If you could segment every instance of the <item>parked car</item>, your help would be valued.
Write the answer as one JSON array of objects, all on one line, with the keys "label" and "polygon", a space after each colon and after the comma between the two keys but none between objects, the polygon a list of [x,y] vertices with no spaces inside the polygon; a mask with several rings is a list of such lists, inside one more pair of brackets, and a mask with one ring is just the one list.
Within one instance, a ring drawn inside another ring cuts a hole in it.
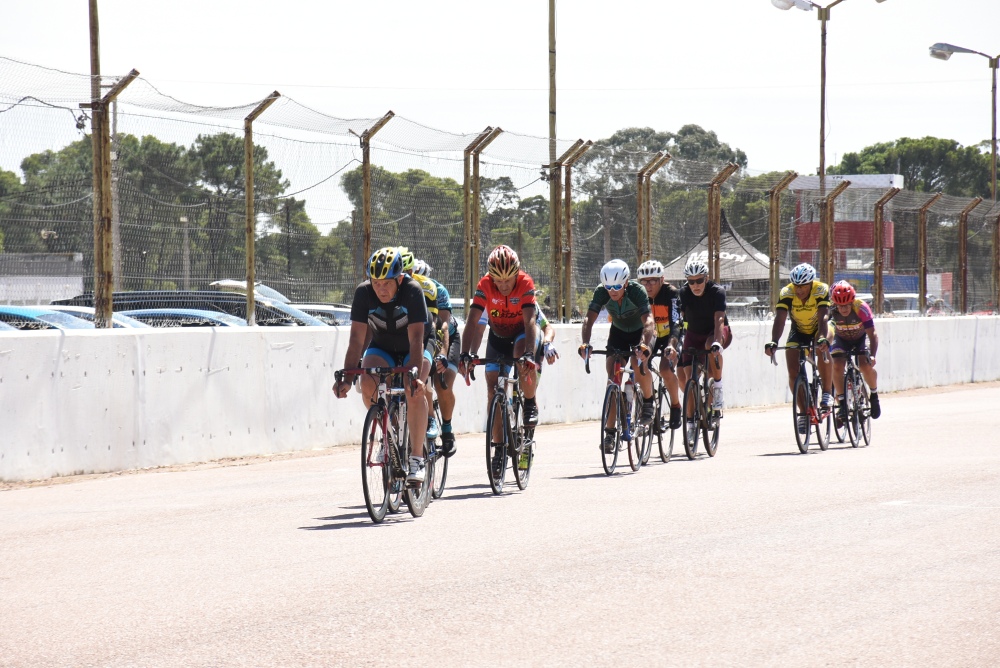
[{"label": "parked car", "polygon": [[350,307],[337,304],[292,304],[291,306],[320,319],[329,325],[350,325]]},{"label": "parked car", "polygon": [[[142,291],[114,292],[113,297],[113,306],[116,311],[156,308],[188,308],[221,311],[237,317],[246,320],[246,297],[242,294],[209,290],[203,291]],[[255,300],[255,320],[257,324],[267,326],[297,325],[302,326],[328,326],[324,322],[287,304],[260,298]],[[86,293],[72,298],[53,301],[53,304],[93,306],[93,293]]]},{"label": "parked car", "polygon": [[17,331],[17,328],[10,325],[5,322],[0,321],[0,331]]},{"label": "parked car", "polygon": [[[95,321],[95,310],[93,307],[60,305],[52,304],[46,308],[71,315],[92,323]],[[112,324],[113,328],[148,328],[149,325],[129,317],[118,312],[112,312]]]},{"label": "parked car", "polygon": [[94,324],[83,319],[43,307],[29,306],[0,306],[0,321],[20,330],[33,330],[56,329],[62,330],[77,329],[95,329]]},{"label": "parked car", "polygon": [[[230,292],[241,294],[246,294],[246,281],[230,279],[225,279],[209,283],[209,285],[219,291]],[[286,303],[291,303],[291,300],[278,291],[257,281],[254,288],[255,295],[259,298]]]},{"label": "parked car", "polygon": [[158,327],[244,327],[248,324],[240,318],[223,312],[194,309],[172,308],[159,308],[157,309],[142,309],[126,311],[124,315],[141,322],[147,326]]}]

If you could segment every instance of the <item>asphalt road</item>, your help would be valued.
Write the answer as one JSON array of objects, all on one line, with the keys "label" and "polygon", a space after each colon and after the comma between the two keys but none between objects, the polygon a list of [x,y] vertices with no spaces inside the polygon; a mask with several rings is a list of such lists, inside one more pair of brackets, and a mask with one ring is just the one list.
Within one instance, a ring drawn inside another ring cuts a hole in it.
[{"label": "asphalt road", "polygon": [[717,457],[675,460],[607,478],[600,467],[597,423],[538,429],[540,450],[529,489],[495,498],[487,485],[481,435],[460,438],[445,496],[416,521],[404,512],[375,527],[363,509],[358,448],[139,473],[81,478],[0,491],[0,666],[96,666],[555,665],[996,666],[1000,656],[1000,383],[885,395],[871,448],[855,449],[835,444],[826,453],[797,454],[788,406],[727,412]]}]

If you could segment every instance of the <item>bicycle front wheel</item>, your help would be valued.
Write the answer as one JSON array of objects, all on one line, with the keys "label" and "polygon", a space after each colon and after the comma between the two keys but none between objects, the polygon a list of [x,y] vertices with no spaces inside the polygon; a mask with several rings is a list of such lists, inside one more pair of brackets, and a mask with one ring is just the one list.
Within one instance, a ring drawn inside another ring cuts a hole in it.
[{"label": "bicycle front wheel", "polygon": [[[400,409],[401,403],[394,399],[389,402],[388,410],[389,420],[390,447],[399,447],[401,451],[405,451],[405,447],[396,444],[405,443],[408,436],[408,430],[405,420],[401,420]],[[404,482],[403,478],[393,473],[390,461],[387,456],[386,465],[389,475],[388,513],[399,513],[403,503],[403,492]],[[404,469],[402,473],[405,477],[405,470],[408,463],[404,457],[401,463]]]},{"label": "bicycle front wheel", "polygon": [[847,420],[845,424],[845,428],[852,447],[857,449],[861,439],[857,396],[859,391],[854,374],[849,371],[845,377],[845,400],[847,411]]},{"label": "bicycle front wheel", "polygon": [[[508,449],[506,428],[504,415],[506,396],[497,392],[490,404],[486,433],[486,463],[489,481],[493,493],[498,495],[502,493],[506,474]],[[496,443],[492,440],[495,430],[501,434],[501,442]]]},{"label": "bicycle front wheel", "polygon": [[808,383],[805,377],[800,375],[795,381],[792,399],[793,426],[799,451],[804,455],[808,452],[811,424],[809,411],[811,402]]},{"label": "bicycle front wheel", "polygon": [[816,420],[815,430],[817,437],[817,443],[821,451],[826,451],[829,445],[831,432],[831,414],[830,410],[824,410],[821,405],[822,385],[818,375],[814,375],[813,384],[812,404],[815,412]]},{"label": "bicycle front wheel", "polygon": [[857,378],[859,391],[857,392],[856,399],[857,412],[859,416],[858,420],[859,430],[864,441],[866,447],[870,445],[871,437],[871,411],[868,387],[861,380],[859,371]]},{"label": "bicycle front wheel", "polygon": [[669,419],[663,417],[663,408],[665,401],[666,390],[661,383],[656,394],[656,407],[655,412],[654,425],[660,457],[663,463],[669,462],[672,456],[673,444],[674,430],[669,428]]},{"label": "bicycle front wheel", "polygon": [[390,446],[383,423],[384,407],[376,405],[369,408],[364,424],[361,452],[361,468],[363,489],[367,511],[373,522],[378,523],[383,521],[388,509],[389,495],[389,471],[388,450]]},{"label": "bicycle front wheel", "polygon": [[713,396],[714,388],[714,379],[708,378],[703,392],[705,407],[702,431],[705,450],[710,457],[714,457],[717,451],[719,437],[720,415],[715,409],[709,408],[711,405],[709,397]]},{"label": "bicycle front wheel", "polygon": [[[610,384],[607,388],[602,411],[601,423],[600,423],[602,463],[605,473],[609,476],[613,474],[617,463],[619,442],[622,435],[620,428],[621,418],[620,402],[621,390],[617,385]],[[612,427],[607,427],[611,413],[617,411],[615,419],[612,423]]]},{"label": "bicycle front wheel", "polygon": [[434,463],[431,492],[432,499],[437,499],[442,496],[445,488],[448,472],[448,458],[441,456],[439,449],[435,448],[434,459]]},{"label": "bicycle front wheel", "polygon": [[422,516],[429,502],[431,497],[430,493],[432,484],[434,463],[432,460],[426,460],[424,481],[419,485],[415,487],[407,485],[403,495],[410,513],[414,517],[418,517]]},{"label": "bicycle front wheel", "polygon": [[[686,454],[689,460],[694,460],[697,455],[697,451],[701,417],[701,407],[699,403],[699,389],[697,380],[693,375],[688,380],[685,386],[683,405],[683,443]],[[690,410],[690,415],[686,414]]]}]

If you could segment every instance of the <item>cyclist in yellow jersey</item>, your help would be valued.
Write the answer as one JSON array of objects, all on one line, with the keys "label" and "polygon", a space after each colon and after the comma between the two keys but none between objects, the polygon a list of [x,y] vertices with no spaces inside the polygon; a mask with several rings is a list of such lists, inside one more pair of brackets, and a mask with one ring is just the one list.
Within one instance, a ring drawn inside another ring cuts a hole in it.
[{"label": "cyclist in yellow jersey", "polygon": [[[414,272],[416,259],[413,253],[406,247],[400,246],[397,250],[401,259],[403,273],[413,279],[421,288],[429,315],[430,321],[426,324],[425,345],[425,355],[422,361],[421,374],[429,374],[432,365],[427,359],[433,359],[438,350],[438,340],[434,333],[434,324],[439,312],[437,301],[437,287],[432,280],[427,277]],[[428,423],[426,433],[427,439],[434,440],[439,434],[439,427],[433,413],[433,383],[429,381],[424,385],[424,390],[427,406]]]},{"label": "cyclist in yellow jersey", "polygon": [[[804,263],[795,267],[790,273],[791,282],[780,291],[770,342],[765,345],[765,352],[770,358],[774,355],[787,318],[791,316],[792,324],[786,344],[789,348],[785,352],[790,391],[794,392],[794,385],[798,371],[798,352],[795,348],[813,343],[818,354],[817,362],[823,389],[821,407],[828,410],[832,405],[831,387],[832,383],[832,365],[825,354],[828,348],[827,334],[829,317],[830,297],[828,284],[815,280],[817,272],[810,264]],[[798,424],[798,430],[803,434],[808,425]]]}]

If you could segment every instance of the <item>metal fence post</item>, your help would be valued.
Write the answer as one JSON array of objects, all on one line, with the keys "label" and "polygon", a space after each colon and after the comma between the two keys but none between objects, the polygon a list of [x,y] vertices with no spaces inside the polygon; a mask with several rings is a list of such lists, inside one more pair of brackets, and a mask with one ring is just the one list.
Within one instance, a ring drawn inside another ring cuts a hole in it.
[{"label": "metal fence post", "polygon": [[257,106],[244,120],[245,191],[246,281],[246,319],[248,325],[255,325],[255,238],[256,224],[254,193],[254,150],[252,126],[254,120],[258,117],[281,96],[278,91],[274,91]]},{"label": "metal fence post", "polygon": [[834,221],[834,203],[836,198],[850,186],[850,181],[841,181],[841,182],[820,201],[821,226],[820,257],[821,280],[828,284],[833,282],[835,274]]},{"label": "metal fence post", "polygon": [[391,110],[370,128],[362,132],[359,138],[362,151],[362,183],[363,213],[363,253],[362,262],[366,262],[372,253],[371,244],[371,227],[372,223],[371,186],[370,140],[395,114]]},{"label": "metal fence post", "polygon": [[564,260],[564,276],[563,280],[564,292],[563,310],[561,315],[563,322],[569,322],[572,315],[572,304],[575,297],[575,291],[573,283],[573,229],[572,206],[572,167],[593,145],[593,141],[586,141],[578,150],[567,157],[563,165],[565,171],[564,202],[566,242],[563,250]]},{"label": "metal fence post", "polygon": [[959,236],[959,277],[961,294],[960,299],[961,314],[967,314],[967,298],[968,294],[967,283],[967,266],[968,262],[967,253],[967,243],[968,217],[972,210],[978,206],[984,199],[981,197],[975,197],[963,210],[960,215],[959,220],[958,232]]},{"label": "metal fence post", "polygon": [[874,207],[873,234],[873,250],[874,254],[873,273],[873,300],[877,306],[876,314],[881,315],[881,306],[884,292],[883,285],[884,250],[884,208],[889,201],[899,193],[901,189],[892,187],[876,203]]},{"label": "metal fence post", "polygon": [[471,203],[471,156],[474,149],[494,130],[489,126],[484,130],[464,149],[463,156],[463,219],[465,244],[463,256],[465,280],[464,293],[465,315],[467,316],[477,279],[478,261],[473,259],[472,251],[473,247]]},{"label": "metal fence post", "polygon": [[767,191],[769,202],[769,221],[768,225],[769,243],[768,249],[769,259],[769,282],[770,306],[773,311],[776,306],[781,287],[780,282],[780,202],[781,194],[799,174],[790,171],[772,188]]},{"label": "metal fence post", "polygon": [[709,273],[709,279],[718,282],[720,278],[721,209],[721,185],[734,173],[739,169],[739,165],[729,162],[712,180],[709,185],[708,198],[708,222],[707,249]]},{"label": "metal fence post", "polygon": [[[919,264],[918,273],[918,302],[921,315],[925,315],[927,308],[926,300],[927,286],[927,212],[942,196],[942,192],[937,192],[918,209],[918,260]],[[876,315],[882,315],[882,305],[881,302],[875,304],[877,308]]]}]

